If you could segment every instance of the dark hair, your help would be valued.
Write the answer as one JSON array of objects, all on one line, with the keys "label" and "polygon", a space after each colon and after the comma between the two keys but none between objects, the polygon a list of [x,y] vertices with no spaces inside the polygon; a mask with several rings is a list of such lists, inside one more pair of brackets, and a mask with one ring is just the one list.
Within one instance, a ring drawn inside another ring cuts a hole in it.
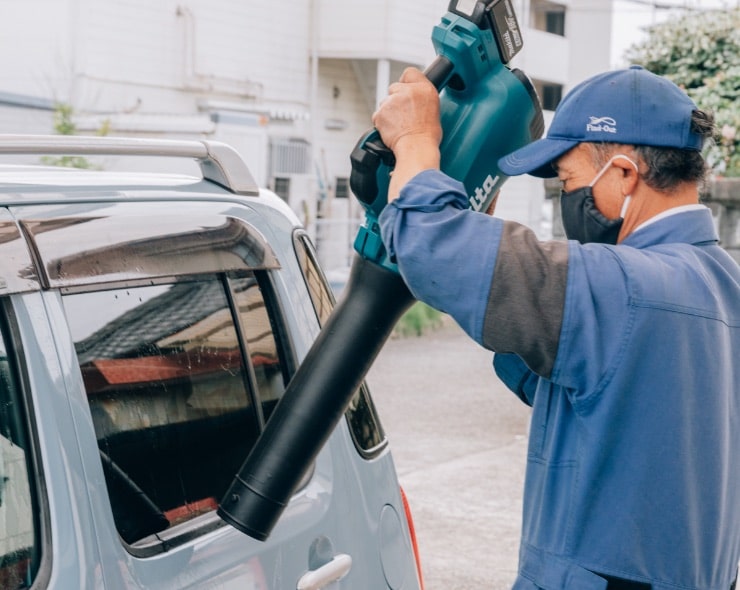
[{"label": "dark hair", "polygon": [[[704,182],[708,173],[708,167],[700,151],[641,145],[634,145],[634,150],[645,165],[646,169],[642,174],[643,179],[651,188],[661,191],[668,191],[685,182],[693,182],[700,183]],[[692,111],[691,131],[701,136],[704,142],[716,134],[713,114],[699,110]],[[604,166],[609,159],[619,148],[620,144],[612,143],[590,143],[593,148],[594,162],[597,167]]]}]

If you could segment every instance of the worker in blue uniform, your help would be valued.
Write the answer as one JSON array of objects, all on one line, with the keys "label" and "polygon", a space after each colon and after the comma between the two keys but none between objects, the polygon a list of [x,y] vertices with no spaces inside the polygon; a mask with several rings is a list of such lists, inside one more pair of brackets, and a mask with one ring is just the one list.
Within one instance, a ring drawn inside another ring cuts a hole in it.
[{"label": "worker in blue uniform", "polygon": [[498,161],[506,175],[558,176],[562,184],[562,219],[568,241],[540,241],[524,226],[470,210],[464,186],[439,171],[441,129],[437,91],[417,69],[406,70],[372,118],[396,158],[387,206],[380,217],[383,241],[415,297],[451,315],[473,339],[494,352],[494,368],[504,383],[532,408],[524,498],[524,514],[516,590],[727,590],[734,586],[740,554],[740,267],[720,246],[710,210],[699,203],[699,187],[707,171],[700,151],[715,125],[676,84],[638,67],[596,75],[574,88],[559,105],[546,136]]}]

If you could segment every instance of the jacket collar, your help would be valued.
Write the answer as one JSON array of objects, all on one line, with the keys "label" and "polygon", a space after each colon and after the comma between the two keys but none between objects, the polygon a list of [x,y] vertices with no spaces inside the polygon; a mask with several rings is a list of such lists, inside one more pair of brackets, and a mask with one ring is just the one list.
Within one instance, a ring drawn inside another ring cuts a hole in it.
[{"label": "jacket collar", "polygon": [[695,245],[707,245],[719,243],[719,238],[715,227],[710,209],[705,207],[676,212],[636,230],[625,238],[620,244],[638,248],[642,248],[665,243],[685,243]]}]

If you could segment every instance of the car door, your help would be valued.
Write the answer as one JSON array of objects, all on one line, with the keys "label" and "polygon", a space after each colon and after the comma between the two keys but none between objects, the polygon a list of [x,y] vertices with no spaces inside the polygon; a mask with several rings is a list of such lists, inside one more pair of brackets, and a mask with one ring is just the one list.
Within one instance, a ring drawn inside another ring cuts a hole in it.
[{"label": "car door", "polygon": [[294,369],[293,331],[274,285],[283,252],[276,252],[256,226],[263,221],[250,208],[189,201],[19,207],[14,211],[36,255],[57,340],[75,353],[61,361],[88,485],[105,588],[185,588],[210,587],[264,590],[292,588],[307,571],[309,558],[335,524],[331,512],[332,461],[328,450],[322,453],[267,543],[256,541],[225,525],[215,512],[218,502],[270,415]]}]

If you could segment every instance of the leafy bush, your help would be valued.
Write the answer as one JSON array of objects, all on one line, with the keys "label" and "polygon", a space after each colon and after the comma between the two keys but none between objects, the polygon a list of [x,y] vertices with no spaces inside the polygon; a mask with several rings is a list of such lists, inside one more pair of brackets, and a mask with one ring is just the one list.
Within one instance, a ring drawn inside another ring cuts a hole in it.
[{"label": "leafy bush", "polygon": [[626,56],[629,61],[670,79],[685,90],[701,109],[714,114],[718,129],[714,144],[706,148],[705,156],[715,175],[740,176],[740,50],[740,7],[700,12],[689,12],[648,28],[648,39],[628,49]]},{"label": "leafy bush", "polygon": [[[54,129],[57,134],[62,135],[74,135],[78,132],[73,119],[74,115],[74,109],[70,104],[64,103],[59,103],[55,106],[54,117]],[[80,156],[62,156],[58,157],[46,156],[42,156],[41,161],[44,165],[88,169],[95,169],[100,167],[91,164],[87,158]],[[96,135],[101,136],[107,135],[109,130],[109,123],[105,122],[101,128],[97,130]]]},{"label": "leafy bush", "polygon": [[442,324],[442,313],[421,302],[416,302],[399,320],[394,329],[394,335],[398,337],[421,336],[425,331],[439,328]]}]

